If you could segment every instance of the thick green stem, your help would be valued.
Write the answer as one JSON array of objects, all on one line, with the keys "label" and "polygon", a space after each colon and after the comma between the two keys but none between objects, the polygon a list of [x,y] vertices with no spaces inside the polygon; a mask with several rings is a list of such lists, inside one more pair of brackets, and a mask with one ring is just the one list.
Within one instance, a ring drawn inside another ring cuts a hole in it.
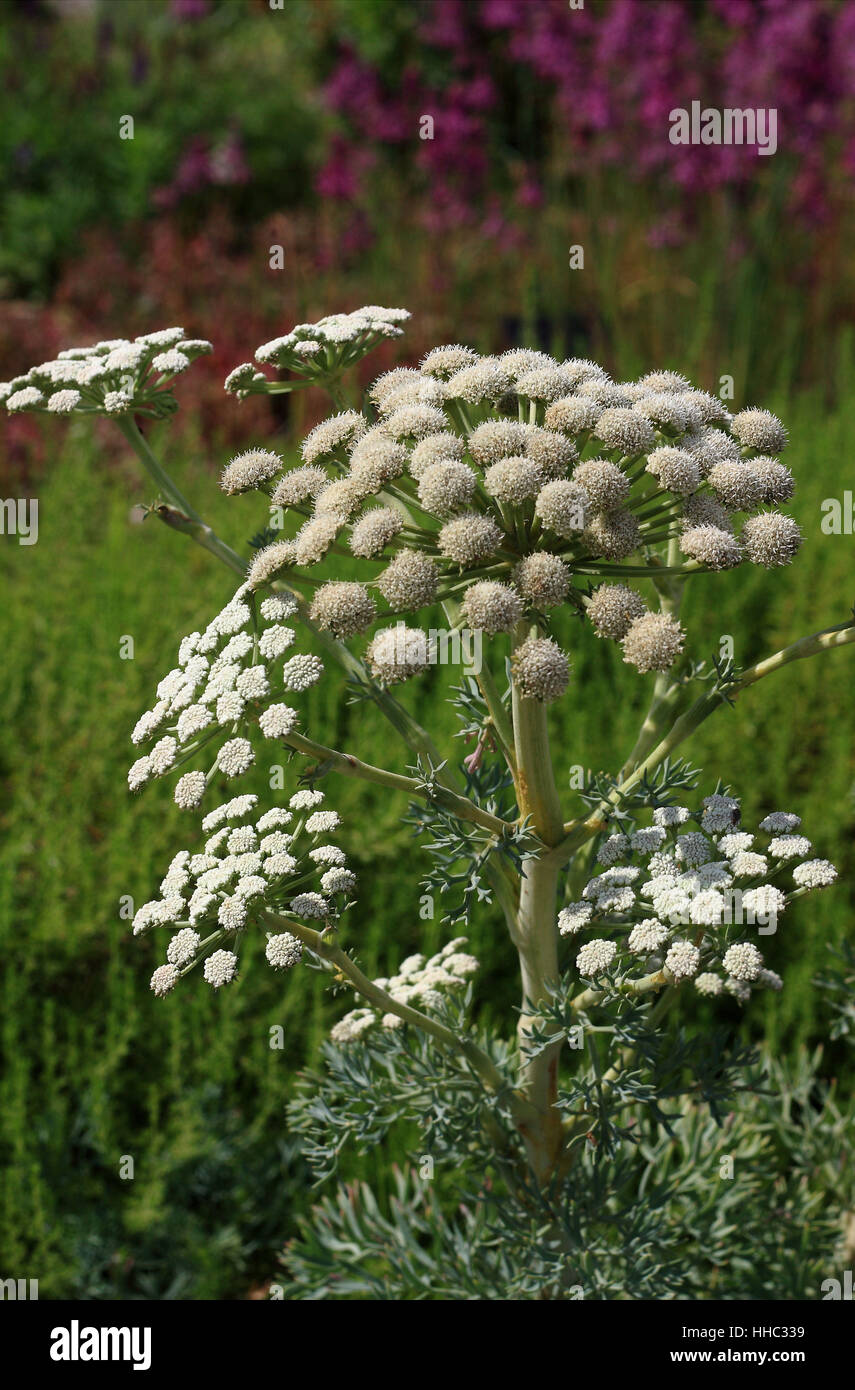
[{"label": "thick green stem", "polygon": [[[624,990],[632,995],[638,996],[663,991],[649,1013],[647,1021],[650,1028],[655,1028],[667,1011],[675,1005],[680,988],[669,971],[659,970],[636,981],[625,983]],[[581,1136],[588,1133],[596,1123],[595,1116],[585,1112],[577,1112],[565,1118],[562,1125],[565,1148],[561,1171],[566,1171],[574,1155],[572,1145]],[[631,1046],[621,1049],[614,1064],[598,1077],[598,1086],[601,1094],[609,1095],[625,1069],[637,1055],[637,1050]],[[572,1008],[581,1012],[597,1003],[602,996],[599,991],[592,989],[585,991],[574,999]]]},{"label": "thick green stem", "polygon": [[845,622],[800,639],[743,671],[728,691],[729,698],[792,661],[804,659],[822,652],[855,642],[855,619],[850,618]]},{"label": "thick green stem", "polygon": [[651,703],[640,729],[634,746],[620,772],[620,780],[624,780],[656,744],[679,698],[682,688],[679,684],[671,684],[667,673],[658,673]]},{"label": "thick green stem", "polygon": [[512,723],[507,714],[488,663],[484,662],[476,678],[488,709],[497,741],[512,775],[516,776],[516,764]]},{"label": "thick green stem", "polygon": [[[620,779],[625,778],[656,744],[680,695],[680,685],[673,683],[671,672],[657,672],[650,706],[638,734],[635,745],[621,771]],[[653,580],[659,596],[661,612],[676,619],[679,615],[684,591],[685,577],[658,576]],[[678,565],[680,553],[678,539],[672,539],[669,543],[666,562],[667,569],[672,569]]]},{"label": "thick green stem", "polygon": [[[524,1092],[540,1114],[536,1128],[523,1131],[532,1167],[539,1181],[546,1183],[559,1155],[562,1141],[560,1115],[556,1107],[560,1040],[535,1056],[526,1055],[535,1026],[535,1015],[558,982],[557,885],[559,866],[547,856],[526,859],[522,867],[519,907],[513,938],[519,954],[522,986],[522,1005],[517,1033],[523,1057],[522,1075]],[[534,831],[547,848],[555,845],[563,835],[562,811],[554,778],[544,703],[522,696],[515,683],[513,690],[513,717],[517,797],[520,816],[529,819]],[[525,640],[527,629],[523,626],[517,636],[519,641]]]}]

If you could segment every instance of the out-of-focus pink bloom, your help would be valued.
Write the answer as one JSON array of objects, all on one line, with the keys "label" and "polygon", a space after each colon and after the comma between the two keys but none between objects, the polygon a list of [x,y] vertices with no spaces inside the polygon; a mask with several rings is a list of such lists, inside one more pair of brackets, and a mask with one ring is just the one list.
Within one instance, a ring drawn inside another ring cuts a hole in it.
[{"label": "out-of-focus pink bloom", "polygon": [[518,205],[525,208],[532,208],[542,206],[544,201],[544,195],[542,186],[535,177],[527,172],[518,185],[516,190],[515,199]]},{"label": "out-of-focus pink bloom", "polygon": [[238,134],[233,133],[212,151],[210,158],[210,177],[212,182],[221,185],[230,185],[248,182],[250,171],[245,156],[242,143]]},{"label": "out-of-focus pink bloom", "polygon": [[467,38],[466,27],[466,11],[468,7],[468,0],[434,0],[419,28],[419,35],[423,42],[440,48],[459,50],[465,46]]},{"label": "out-of-focus pink bloom", "polygon": [[174,207],[184,198],[195,194],[212,185],[227,186],[247,182],[250,175],[239,134],[233,132],[212,150],[202,137],[193,137],[186,146],[170,183],[155,190],[152,200],[157,208],[166,209]]},{"label": "out-of-focus pink bloom", "polygon": [[683,244],[686,238],[686,230],[679,214],[676,210],[671,210],[647,227],[646,240],[649,245],[656,249],[674,248]]},{"label": "out-of-focus pink bloom", "polygon": [[[393,82],[387,61],[382,72],[346,47],[323,91],[328,107],[348,122],[355,143],[412,148],[422,115],[433,117],[433,137],[416,146],[412,163],[426,183],[430,207],[423,220],[439,227],[475,223],[489,191],[505,199],[506,208],[535,206],[546,172],[585,177],[611,168],[633,181],[662,181],[687,204],[723,186],[750,192],[767,186],[786,159],[793,209],[812,221],[836,180],[850,171],[848,151],[855,136],[855,7],[830,0],[714,0],[702,7],[689,0],[610,0],[600,8],[573,9],[561,0],[426,0],[411,38],[402,40],[404,52],[400,82]],[[761,156],[756,145],[672,145],[670,114],[676,108],[690,109],[693,100],[717,108],[776,110],[779,152],[773,157]],[[531,150],[517,146],[518,130],[554,132]],[[526,180],[515,180],[507,164],[527,161]],[[340,182],[324,173],[318,187],[338,187]],[[511,112],[531,114],[532,120],[517,120]],[[666,226],[651,235],[671,236]]]},{"label": "out-of-focus pink bloom", "polygon": [[204,18],[208,14],[210,7],[209,0],[170,0],[170,13],[173,18],[180,20],[192,20]]},{"label": "out-of-focus pink bloom", "polygon": [[318,193],[323,197],[345,201],[354,201],[360,193],[364,176],[376,161],[373,152],[364,150],[352,144],[340,136],[335,136],[328,159],[316,175],[315,186]]}]

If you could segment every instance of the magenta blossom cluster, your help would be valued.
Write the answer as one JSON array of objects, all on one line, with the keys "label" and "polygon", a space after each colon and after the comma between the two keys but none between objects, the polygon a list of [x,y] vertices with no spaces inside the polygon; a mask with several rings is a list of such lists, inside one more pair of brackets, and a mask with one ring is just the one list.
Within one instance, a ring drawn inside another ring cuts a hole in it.
[{"label": "magenta blossom cluster", "polygon": [[[477,224],[484,235],[500,240],[513,238],[515,208],[536,206],[544,197],[547,165],[562,178],[612,167],[686,202],[713,189],[768,186],[777,176],[755,145],[673,145],[669,139],[669,113],[699,100],[705,108],[775,109],[792,208],[814,221],[822,217],[855,159],[855,127],[850,94],[855,63],[855,8],[829,0],[713,0],[706,6],[687,0],[611,0],[577,9],[560,0],[431,0],[420,11],[420,23],[400,33],[382,68],[343,42],[322,96],[339,123],[316,183],[322,196],[351,200],[370,193],[373,175],[399,147],[427,193],[423,217],[431,228]],[[423,115],[434,117],[431,138],[418,138]],[[513,121],[510,112],[527,110],[528,121]]]}]

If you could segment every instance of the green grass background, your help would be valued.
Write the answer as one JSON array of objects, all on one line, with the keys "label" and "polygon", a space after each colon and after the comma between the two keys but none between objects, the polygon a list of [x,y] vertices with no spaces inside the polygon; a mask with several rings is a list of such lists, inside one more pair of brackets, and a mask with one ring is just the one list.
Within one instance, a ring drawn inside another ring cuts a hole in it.
[{"label": "green grass background", "polygon": [[[177,810],[163,784],[131,799],[126,789],[130,729],[173,659],[180,634],[202,625],[231,592],[232,580],[207,554],[155,522],[132,523],[131,504],[152,498],[133,461],[96,445],[84,423],[75,422],[52,440],[50,467],[32,489],[41,503],[39,544],[23,548],[6,536],[0,551],[5,601],[0,607],[0,720],[0,912],[2,1075],[0,1082],[0,1245],[4,1276],[39,1277],[41,1297],[241,1298],[275,1271],[275,1257],[307,1199],[307,1176],[286,1131],[284,1108],[297,1073],[315,1054],[326,1027],[345,1005],[321,994],[319,977],[305,970],[283,982],[266,967],[261,949],[243,951],[241,983],[216,995],[195,977],[166,1001],[151,997],[147,981],[163,947],[151,938],[135,941],[120,914],[121,897],[150,898],[176,848],[194,843],[195,819]],[[752,1006],[750,1026],[780,1054],[826,1037],[826,1019],[811,978],[825,965],[826,945],[851,932],[855,876],[853,770],[855,650],[790,665],[717,715],[680,751],[705,770],[704,791],[720,777],[741,794],[747,822],[772,809],[797,809],[819,854],[839,864],[842,883],[795,906],[767,948],[768,962],[786,976],[785,993]],[[842,357],[829,388],[764,402],[781,413],[792,433],[788,460],[799,482],[793,510],[806,532],[803,552],[791,569],[773,573],[747,568],[690,582],[685,610],[692,656],[709,659],[724,632],[734,636],[736,661],[744,665],[798,637],[844,619],[855,600],[855,537],[822,534],[820,502],[843,494],[854,443],[852,366]],[[440,945],[448,928],[418,919],[420,854],[401,818],[405,803],[364,783],[338,780],[327,789],[345,818],[344,841],[360,878],[360,906],[349,918],[345,936],[367,970],[384,973],[417,944]],[[614,770],[629,749],[652,682],[621,664],[619,650],[573,622],[565,633],[575,661],[572,690],[554,711],[554,745],[569,814],[575,807],[566,772],[574,764]],[[409,759],[374,710],[346,704],[336,670],[305,699],[305,726],[318,737],[372,761],[403,767]],[[263,523],[257,499],[227,500],[217,492],[213,470],[185,434],[161,441],[171,472],[222,534],[238,546]],[[483,961],[481,991],[495,1009],[513,1002],[514,961],[497,911],[484,906],[471,929],[472,948]],[[445,751],[456,723],[447,699],[448,671],[437,671],[403,696]],[[381,1182],[389,1153],[364,1160],[364,1171]],[[120,660],[120,638],[134,637],[134,660]],[[273,1025],[285,1028],[285,1049],[268,1046]],[[127,1156],[134,1160],[134,1180],[119,1176]],[[846,1065],[832,1047],[831,1065]]]}]

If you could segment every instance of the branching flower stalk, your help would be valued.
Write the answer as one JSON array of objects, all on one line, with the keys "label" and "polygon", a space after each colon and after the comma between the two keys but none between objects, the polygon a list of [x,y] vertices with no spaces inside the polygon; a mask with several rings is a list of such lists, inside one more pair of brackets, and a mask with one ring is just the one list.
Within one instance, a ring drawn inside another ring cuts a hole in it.
[{"label": "branching flower stalk", "polygon": [[552,853],[564,865],[589,841],[607,827],[609,817],[639,786],[647,775],[655,772],[700,726],[710,715],[727,703],[731,703],[745,690],[794,661],[808,658],[855,642],[855,617],[831,627],[804,637],[748,668],[719,687],[704,692],[681,714],[674,717],[668,732],[648,755],[638,762],[635,749],[625,765],[629,769],[610,793],[585,820],[567,822],[564,827],[564,836]]},{"label": "branching flower stalk", "polygon": [[[705,720],[784,665],[855,642],[855,618],[802,638],[747,669],[696,659],[680,619],[683,588],[748,562],[778,572],[796,557],[802,533],[784,510],[796,483],[779,457],[788,441],[782,423],[764,409],[729,410],[673,371],[615,383],[596,363],[520,349],[487,358],[458,343],[433,349],[417,368],[397,367],[375,380],[364,412],[344,408],[342,376],[381,340],[399,337],[407,311],[370,306],[296,327],[229,373],[225,389],[238,398],[324,386],[337,411],[310,431],[295,467],[264,446],[251,448],[224,466],[220,485],[228,495],[257,492],[268,515],[291,513],[296,534],[261,544],[246,559],[213,532],[158,460],[137,421],[174,415],[173,379],[211,346],[176,329],[64,352],[0,388],[7,409],[112,417],[158,488],[157,517],[204,547],[240,578],[233,595],[203,629],[188,634],[131,735],[139,753],[127,776],[131,792],[178,772],[174,802],[201,817],[201,842],[174,855],[155,897],[135,914],[134,933],[171,932],[165,959],[151,977],[154,994],[168,996],[196,969],[214,990],[232,983],[254,933],[273,971],[290,973],[307,960],[353,994],[357,1005],[332,1027],[320,1100],[296,1099],[292,1116],[322,1174],[334,1172],[347,1139],[373,1146],[388,1127],[384,1114],[411,1115],[477,1184],[452,1210],[488,1213],[499,1202],[506,1246],[485,1234],[482,1255],[494,1289],[521,1288],[521,1296],[568,1297],[573,1280],[603,1289],[601,1212],[646,1243],[635,1205],[645,1185],[623,1171],[642,1132],[652,1153],[669,1115],[664,1099],[717,1102],[751,1061],[736,1045],[729,1062],[699,1034],[693,1053],[674,1021],[687,994],[748,1005],[755,990],[782,987],[764,954],[777,917],[805,894],[833,884],[835,867],[815,855],[795,813],[771,811],[753,833],[742,828],[739,800],[713,778],[708,795],[692,800],[699,775],[674,756]],[[400,799],[432,858],[425,884],[442,896],[449,928],[497,908],[503,916],[520,1002],[515,1024],[477,1038],[471,1016],[479,964],[455,935],[430,959],[417,952],[386,977],[370,979],[353,958],[358,881],[337,841],[341,820],[320,789],[340,776],[365,781]],[[573,653],[562,645],[582,624],[652,683],[650,702],[633,744],[615,771],[591,772],[574,817],[558,793],[565,751],[550,747],[549,708],[573,686]],[[373,703],[401,738],[408,762],[380,768],[305,729],[304,693],[327,674],[324,658],[338,665],[350,700]],[[456,766],[392,690],[441,663],[473,660],[453,699],[470,752]],[[265,809],[234,787],[260,753],[287,753],[301,784]],[[424,1221],[441,1220],[435,1201],[409,1207],[415,1230]],[[437,1229],[428,1242],[454,1249],[462,1237],[455,1226]],[[336,574],[343,555],[359,562],[359,580]],[[440,604],[449,628],[429,627]]]},{"label": "branching flower stalk", "polygon": [[336,969],[349,981],[358,995],[374,1008],[414,1026],[435,1039],[448,1049],[459,1052],[489,1091],[496,1095],[507,1097],[511,1113],[521,1128],[534,1127],[539,1117],[523,1092],[510,1089],[507,1080],[484,1051],[469,1037],[459,1035],[436,1019],[400,1000],[368,978],[346,953],[318,932],[291,918],[285,919],[268,912],[263,915],[270,926],[278,926],[291,932],[320,959]]}]

